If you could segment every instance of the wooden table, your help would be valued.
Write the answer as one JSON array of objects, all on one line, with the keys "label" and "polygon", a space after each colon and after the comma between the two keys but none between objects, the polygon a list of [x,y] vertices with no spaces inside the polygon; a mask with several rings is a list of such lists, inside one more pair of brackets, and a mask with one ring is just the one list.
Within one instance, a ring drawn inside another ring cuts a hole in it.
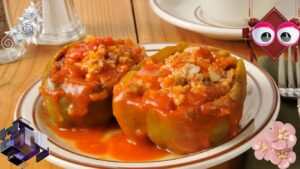
[{"label": "wooden table", "polygon": [[[105,36],[110,35],[116,38],[129,38],[140,43],[189,41],[224,48],[243,56],[249,56],[249,50],[243,41],[225,41],[208,38],[204,36],[172,25],[162,20],[157,16],[152,11],[147,0],[74,0],[75,6],[77,10],[78,14],[86,28],[86,33],[99,36]],[[29,45],[27,53],[23,59],[9,64],[0,65],[0,129],[10,126],[13,120],[13,113],[19,98],[26,89],[30,85],[41,76],[46,64],[53,55],[61,46],[43,46]],[[15,25],[19,16],[23,13],[23,9],[28,6],[29,0],[8,0],[9,9],[13,25]],[[238,157],[213,169],[228,169],[241,168],[241,163],[243,156]],[[60,167],[50,163],[45,160],[39,163],[35,163],[35,159],[30,159],[28,168],[32,168],[55,169]],[[6,156],[0,155],[0,169],[7,169],[18,168],[7,161]]]}]

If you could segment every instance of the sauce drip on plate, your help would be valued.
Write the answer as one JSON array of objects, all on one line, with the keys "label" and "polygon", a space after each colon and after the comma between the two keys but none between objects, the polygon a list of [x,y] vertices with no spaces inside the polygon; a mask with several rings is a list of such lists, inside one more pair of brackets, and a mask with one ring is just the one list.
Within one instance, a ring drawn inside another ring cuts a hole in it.
[{"label": "sauce drip on plate", "polygon": [[85,153],[101,157],[106,156],[110,160],[115,160],[131,162],[142,162],[147,161],[158,160],[167,156],[171,154],[165,150],[161,149],[151,142],[150,141],[140,142],[137,144],[129,141],[120,129],[115,125],[110,127],[104,128],[74,128],[70,129],[50,127],[60,137],[72,141],[76,147],[81,151]]}]

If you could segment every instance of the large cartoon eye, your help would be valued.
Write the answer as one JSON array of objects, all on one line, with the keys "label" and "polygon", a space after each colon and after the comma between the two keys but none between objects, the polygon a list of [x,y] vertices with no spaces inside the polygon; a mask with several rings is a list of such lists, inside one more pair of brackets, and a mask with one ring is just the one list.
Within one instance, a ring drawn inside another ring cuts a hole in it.
[{"label": "large cartoon eye", "polygon": [[277,38],[280,43],[285,46],[291,46],[297,43],[298,43],[299,37],[299,31],[298,26],[291,22],[286,22],[282,24],[278,27],[277,36]]},{"label": "large cartoon eye", "polygon": [[266,46],[272,43],[274,39],[275,36],[274,27],[270,24],[266,22],[261,22],[254,26],[254,27],[252,31],[252,37],[255,43],[260,46]]}]

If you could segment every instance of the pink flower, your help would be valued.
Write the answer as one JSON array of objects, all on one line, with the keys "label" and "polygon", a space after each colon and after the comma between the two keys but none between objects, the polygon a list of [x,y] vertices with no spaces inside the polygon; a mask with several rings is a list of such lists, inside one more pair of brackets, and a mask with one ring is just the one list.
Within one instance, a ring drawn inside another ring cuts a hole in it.
[{"label": "pink flower", "polygon": [[297,139],[295,135],[296,131],[294,127],[290,124],[288,123],[284,124],[281,122],[277,121],[275,122],[274,122],[270,129],[271,130],[266,131],[266,136],[267,140],[271,142],[271,145],[273,149],[278,150],[291,149],[296,143]]},{"label": "pink flower", "polygon": [[272,150],[271,154],[270,155],[270,159],[272,163],[278,166],[278,168],[282,169],[286,169],[287,168],[293,163],[296,161],[296,153],[291,149],[286,149],[284,150]]},{"label": "pink flower", "polygon": [[255,157],[259,160],[265,159],[266,161],[270,161],[281,169],[287,169],[290,165],[296,161],[296,154],[293,150],[293,146],[296,144],[297,140],[296,135],[295,137],[296,132],[295,128],[290,124],[288,123],[284,124],[281,122],[277,121],[272,124],[272,125],[269,129],[262,133],[257,136],[254,140],[252,147],[255,151]]},{"label": "pink flower", "polygon": [[270,160],[270,158],[272,150],[271,143],[266,139],[265,135],[261,134],[259,135],[255,138],[252,146],[253,150],[255,150],[254,154],[257,159],[260,160],[264,159],[268,161]]}]

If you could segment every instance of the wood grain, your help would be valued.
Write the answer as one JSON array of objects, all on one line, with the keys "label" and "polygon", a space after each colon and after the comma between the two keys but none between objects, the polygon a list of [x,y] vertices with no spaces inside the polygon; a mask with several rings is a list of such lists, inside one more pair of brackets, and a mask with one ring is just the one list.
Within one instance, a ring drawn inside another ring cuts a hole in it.
[{"label": "wood grain", "polygon": [[121,0],[123,1],[117,0],[74,0],[75,6],[77,8],[78,14],[82,22],[86,28],[86,33],[99,36],[112,36],[115,38],[123,38],[127,39],[129,38],[135,41],[137,40],[134,25],[133,15],[131,5],[131,0]]},{"label": "wood grain", "polygon": [[[150,8],[147,0],[74,0],[75,6],[83,24],[85,25],[87,34],[91,34],[101,36],[111,35],[115,38],[129,38],[141,43],[164,42],[170,42],[187,41],[196,42],[208,45],[224,48],[237,53],[245,57],[248,57],[248,49],[244,43],[239,41],[224,41],[208,38],[204,36],[172,25],[162,20],[154,14]],[[41,76],[45,66],[49,60],[61,46],[43,46],[29,45],[27,53],[23,59],[13,63],[0,65],[0,129],[10,126],[13,120],[13,113],[18,100],[24,91],[37,79]],[[8,0],[9,11],[13,25],[16,25],[18,17],[23,13],[23,9],[28,5],[29,0]],[[60,167],[50,163],[45,160],[39,163],[35,163],[34,159],[30,159],[28,168],[56,169]],[[214,168],[219,169],[239,168],[242,160],[242,156]],[[15,169],[19,168],[8,162],[5,156],[0,155],[0,169]],[[259,50],[257,54],[263,54]]]},{"label": "wood grain", "polygon": [[[37,79],[41,76],[46,64],[60,47],[61,46],[43,46],[29,45],[27,53],[23,59],[9,64],[0,65],[0,129],[10,126],[13,120],[13,113],[18,100],[24,91]],[[75,7],[82,22],[86,27],[86,33],[101,36],[106,36],[110,35],[116,38],[129,38],[135,41],[137,40],[134,26],[131,4],[131,0],[74,0]],[[18,17],[22,14],[25,7],[29,4],[29,0],[8,0],[9,13],[11,17],[12,24],[16,25]],[[28,168],[58,169],[59,167],[50,163],[45,160],[35,164],[35,159],[30,159]],[[8,162],[5,156],[0,155],[0,169],[15,169],[19,168]]]},{"label": "wood grain", "polygon": [[[229,41],[212,39],[191,31],[183,29],[168,23],[157,16],[152,10],[149,4],[148,0],[133,0],[133,4],[136,22],[137,31],[139,43],[151,43],[168,42],[191,41],[189,42],[202,43],[200,44],[215,46],[221,48],[226,49],[235,53],[247,59],[249,55],[249,50],[244,41]],[[212,169],[238,169],[242,168],[242,163],[243,155],[233,159],[218,166],[211,168]],[[265,54],[257,47],[253,50],[255,50],[258,56]]]}]

